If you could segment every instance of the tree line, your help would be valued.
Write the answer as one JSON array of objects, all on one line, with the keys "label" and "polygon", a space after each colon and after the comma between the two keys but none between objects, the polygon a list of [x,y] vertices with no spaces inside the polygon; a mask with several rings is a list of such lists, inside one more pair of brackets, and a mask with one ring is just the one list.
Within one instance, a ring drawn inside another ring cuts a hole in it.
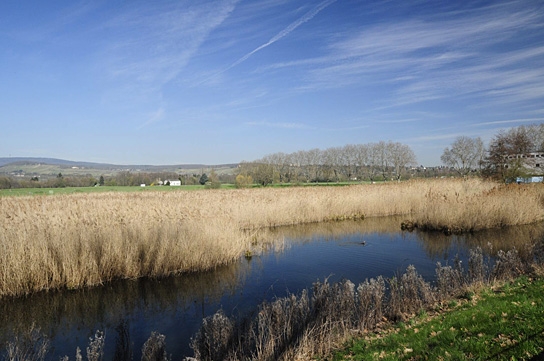
[{"label": "tree line", "polygon": [[[441,157],[442,162],[453,169],[461,176],[467,176],[470,172],[475,172],[485,177],[503,181],[512,181],[519,177],[526,177],[532,175],[542,175],[543,171],[536,168],[544,169],[544,157],[540,163],[539,153],[544,152],[544,124],[535,124],[527,126],[521,126],[499,131],[491,140],[486,149],[481,138],[472,138],[465,136],[460,136],[448,147],[444,151]],[[527,159],[535,159],[531,164]]]},{"label": "tree line", "polygon": [[333,147],[322,150],[321,149],[303,150],[287,154],[282,152],[274,153],[254,161],[245,161],[240,164],[239,173],[240,177],[250,177],[255,182],[262,185],[277,183],[337,182],[359,180],[398,180],[409,175],[409,168],[417,164],[416,157],[412,149],[407,145],[401,143],[381,141],[377,143],[359,144],[350,144],[340,147]]}]

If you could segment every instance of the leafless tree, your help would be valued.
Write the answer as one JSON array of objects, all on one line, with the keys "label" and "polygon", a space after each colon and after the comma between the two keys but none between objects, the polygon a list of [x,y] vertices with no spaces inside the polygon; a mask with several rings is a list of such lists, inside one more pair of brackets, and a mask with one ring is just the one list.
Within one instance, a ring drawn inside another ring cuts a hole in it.
[{"label": "leafless tree", "polygon": [[413,151],[408,145],[402,144],[398,142],[394,143],[389,141],[388,146],[388,153],[391,164],[397,181],[400,181],[403,172],[408,166],[416,165],[416,157]]},{"label": "leafless tree", "polygon": [[485,153],[485,149],[481,138],[472,138],[465,136],[458,136],[451,145],[451,148],[446,147],[441,157],[441,161],[447,166],[452,167],[463,177],[467,176],[470,171],[480,165]]}]

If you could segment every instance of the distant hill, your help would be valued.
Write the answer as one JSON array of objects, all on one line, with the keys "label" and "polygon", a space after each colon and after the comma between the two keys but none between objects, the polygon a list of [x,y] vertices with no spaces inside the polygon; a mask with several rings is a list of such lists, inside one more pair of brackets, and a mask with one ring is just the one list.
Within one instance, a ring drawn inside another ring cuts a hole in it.
[{"label": "distant hill", "polygon": [[45,158],[23,157],[0,157],[0,167],[10,164],[39,164],[60,165],[73,166],[82,165],[90,167],[93,165],[99,165],[98,163],[82,162],[77,162],[59,159],[53,158]]},{"label": "distant hill", "polygon": [[48,175],[61,173],[86,174],[112,174],[123,171],[140,172],[176,172],[174,173],[187,172],[193,170],[196,172],[202,169],[206,170],[212,168],[218,170],[228,171],[237,167],[238,163],[230,164],[211,165],[197,164],[159,165],[120,165],[104,163],[98,163],[79,161],[72,161],[54,158],[24,157],[0,157],[0,174],[12,174],[15,172],[38,175],[41,174]]}]

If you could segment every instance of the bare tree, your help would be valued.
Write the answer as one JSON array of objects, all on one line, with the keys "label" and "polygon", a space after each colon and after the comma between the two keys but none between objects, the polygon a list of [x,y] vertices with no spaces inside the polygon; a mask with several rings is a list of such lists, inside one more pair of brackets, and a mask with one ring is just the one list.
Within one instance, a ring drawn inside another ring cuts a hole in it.
[{"label": "bare tree", "polygon": [[359,145],[355,145],[355,152],[354,156],[355,168],[355,176],[359,179],[361,179],[363,175],[362,173],[362,169],[369,164],[369,146],[365,144],[357,144]]},{"label": "bare tree", "polygon": [[368,160],[369,172],[369,178],[372,183],[379,172],[381,161],[381,148],[379,143],[370,143],[369,146]]},{"label": "bare tree", "polygon": [[341,148],[335,147],[324,150],[322,155],[323,161],[323,175],[326,180],[331,180],[336,182],[340,182],[339,181],[340,174],[339,169],[341,154]]},{"label": "bare tree", "polygon": [[441,160],[446,166],[453,167],[461,176],[466,177],[469,172],[477,167],[481,162],[484,156],[485,149],[481,138],[472,138],[464,136],[458,136],[451,145],[451,148],[446,147],[441,157]]},{"label": "bare tree", "polygon": [[388,153],[391,164],[397,181],[400,181],[403,171],[409,166],[416,164],[416,157],[414,153],[411,148],[407,145],[398,142],[394,143],[390,142],[388,144]]}]

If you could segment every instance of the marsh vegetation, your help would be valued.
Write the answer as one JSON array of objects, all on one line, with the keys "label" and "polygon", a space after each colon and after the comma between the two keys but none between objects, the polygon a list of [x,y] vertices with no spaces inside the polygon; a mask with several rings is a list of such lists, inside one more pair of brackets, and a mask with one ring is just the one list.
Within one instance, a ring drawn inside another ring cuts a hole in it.
[{"label": "marsh vegetation", "polygon": [[208,270],[233,262],[245,254],[258,252],[266,243],[265,231],[271,227],[403,214],[411,224],[423,229],[442,230],[447,232],[474,231],[488,228],[531,223],[544,219],[544,185],[507,186],[475,179],[463,180],[448,179],[339,187],[219,190],[195,192],[98,193],[35,197],[0,197],[0,297],[25,295],[45,290],[66,288],[71,289],[100,285],[113,280],[146,277],[161,277],[181,273]]}]

